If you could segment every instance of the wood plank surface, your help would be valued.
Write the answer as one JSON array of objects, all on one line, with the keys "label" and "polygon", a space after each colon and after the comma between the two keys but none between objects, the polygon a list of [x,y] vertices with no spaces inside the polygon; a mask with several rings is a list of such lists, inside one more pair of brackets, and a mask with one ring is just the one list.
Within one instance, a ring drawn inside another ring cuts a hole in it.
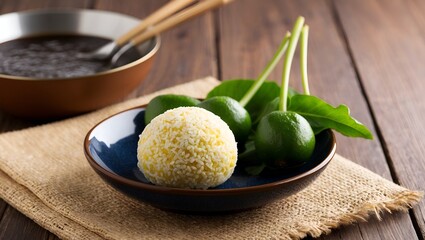
[{"label": "wood plank surface", "polygon": [[[310,27],[309,74],[312,93],[334,104],[344,103],[349,106],[353,115],[373,130],[375,137],[373,141],[347,138],[337,135],[338,153],[368,168],[382,176],[414,189],[424,189],[425,143],[421,137],[425,135],[424,115],[425,105],[424,91],[425,57],[425,0],[395,0],[391,1],[377,0],[347,0],[343,1],[323,0],[265,0],[243,0],[197,18],[161,35],[162,45],[157,55],[153,69],[145,81],[129,97],[134,97],[198,78],[210,75],[224,79],[257,77],[275,50],[281,39],[298,15],[304,15]],[[382,222],[373,218],[367,223],[362,223],[337,230],[321,239],[418,239],[414,224],[421,232],[419,240],[425,237],[425,205],[423,201],[412,213],[413,221],[408,214],[386,214]],[[93,8],[119,12],[142,18],[164,4],[167,0],[73,0],[0,0],[0,13],[47,7]],[[56,239],[58,238],[0,200],[0,239]],[[13,117],[0,111],[0,133],[24,128],[40,124]],[[298,60],[296,56],[292,73],[291,86],[301,90]],[[280,81],[282,67],[280,64],[270,78]]]},{"label": "wood plank surface", "polygon": [[[371,1],[362,0],[357,2],[345,1],[335,1],[358,71],[380,129],[387,154],[398,182],[402,185],[412,189],[424,190],[425,186],[425,143],[424,139],[425,133],[425,100],[424,96],[425,88],[424,78],[425,74],[425,36],[424,19],[425,5],[423,1],[404,1],[400,0],[388,1],[375,0]],[[425,204],[422,200],[413,211],[418,226],[424,239],[425,233]]]},{"label": "wood plank surface", "polygon": [[4,202],[4,201],[0,199],[0,223],[2,219],[2,218],[4,215],[4,213],[7,207],[7,203]]},{"label": "wood plank surface", "polygon": [[14,240],[31,239],[48,239],[50,235],[49,232],[33,222],[33,221],[23,215],[13,208],[12,207],[8,207],[5,212],[3,216],[2,220],[0,224],[0,239]]},{"label": "wood plank surface", "polygon": [[0,0],[0,10],[1,14],[6,13],[20,11],[36,9],[49,8],[89,8],[93,4],[93,0],[75,0],[71,1],[61,0]]},{"label": "wood plank surface", "polygon": [[[332,9],[332,5],[322,1],[268,1],[265,5],[262,1],[247,0],[235,3],[220,11],[220,47],[221,71],[223,79],[230,79],[239,77],[248,78],[256,78],[272,55],[287,30],[291,28],[293,21],[298,15],[306,16],[306,23],[310,25],[309,70],[309,77],[312,93],[336,105],[344,103],[351,107],[351,113],[373,130],[374,130],[373,122],[357,78],[348,52]],[[409,216],[405,214],[396,216],[386,216],[385,225],[377,221],[372,221],[367,224],[361,224],[356,227],[344,229],[333,235],[326,237],[332,239],[338,239],[343,236],[353,239],[415,239],[416,235]],[[368,168],[386,178],[391,179],[391,175],[380,143],[377,137],[372,141],[348,138],[337,135],[338,153]],[[301,91],[298,58],[296,54],[292,71],[291,85]],[[269,79],[280,79],[282,66],[279,66]],[[247,26],[251,30],[247,31],[243,26]]]}]

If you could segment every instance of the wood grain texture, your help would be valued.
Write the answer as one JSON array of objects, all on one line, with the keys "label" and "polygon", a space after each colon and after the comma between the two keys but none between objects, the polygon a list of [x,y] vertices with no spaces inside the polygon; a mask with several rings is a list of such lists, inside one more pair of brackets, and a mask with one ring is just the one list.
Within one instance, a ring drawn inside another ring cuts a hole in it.
[{"label": "wood grain texture", "polygon": [[[161,34],[161,46],[156,56],[153,68],[149,75],[132,96],[147,94],[163,88],[186,82],[209,75],[213,76],[217,76],[217,68],[215,52],[214,30],[213,23],[213,13],[209,12]],[[95,6],[96,9],[111,10],[131,15],[142,19],[150,13],[162,6],[167,1],[149,0],[129,0],[117,1],[99,0]]]},{"label": "wood grain texture", "polygon": [[[351,49],[369,100],[376,118],[397,179],[401,185],[414,189],[425,190],[425,139],[425,127],[424,123],[425,115],[425,84],[424,80],[425,72],[424,64],[425,60],[425,33],[423,12],[425,11],[425,4],[420,1],[385,1],[376,0],[372,1],[335,1]],[[423,200],[413,211],[423,239],[425,235],[425,204]]]},{"label": "wood grain texture", "polygon": [[[361,222],[355,225],[348,226],[338,229],[334,231],[328,236],[323,236],[317,239],[324,240],[334,239],[345,240],[373,239],[382,240],[386,240],[390,239],[394,240],[415,239],[419,239],[415,236],[410,236],[413,238],[409,238],[398,235],[400,234],[391,235],[391,233],[388,233],[389,229],[385,227],[375,228],[378,226],[392,224],[388,221],[393,221],[392,219],[398,221],[402,218],[405,213],[396,213],[392,216],[389,216],[389,214],[383,214],[383,220],[381,221],[375,218],[368,219],[368,222]],[[374,231],[370,231],[370,224],[373,224]],[[392,230],[393,233],[400,230]],[[305,239],[314,239],[309,237]]]},{"label": "wood grain texture", "polygon": [[93,4],[93,0],[75,0],[71,1],[61,0],[36,0],[38,1],[30,0],[18,0],[20,1],[12,0],[0,0],[0,8],[1,14],[11,12],[29,10],[33,9],[48,8],[85,8],[89,7]]},{"label": "wood grain texture", "polygon": [[57,235],[50,234],[48,238],[48,240],[59,240],[61,239],[56,236]]},{"label": "wood grain texture", "polygon": [[16,210],[12,207],[8,207],[5,212],[3,217],[0,223],[0,239],[14,240],[31,239],[46,239],[49,237],[50,233]]},{"label": "wood grain texture", "polygon": [[[351,113],[362,122],[374,130],[373,122],[356,75],[337,22],[332,9],[332,5],[322,1],[267,1],[267,4],[253,0],[246,0],[235,3],[227,8],[220,11],[220,47],[221,71],[224,79],[230,79],[239,77],[248,78],[256,78],[272,55],[287,30],[291,28],[294,20],[299,15],[305,16],[306,23],[310,25],[309,74],[311,92],[335,105],[344,103],[351,107]],[[338,239],[340,235],[349,236],[353,239],[415,239],[416,235],[409,216],[405,214],[398,216],[387,216],[385,225],[375,221],[354,228],[344,229],[337,234],[328,236],[329,239]],[[337,135],[338,148],[337,152],[386,178],[391,179],[391,174],[378,138],[372,141],[360,139],[352,139]],[[291,85],[299,90],[302,90],[299,71],[298,56],[296,55],[292,70]],[[281,79],[281,64],[273,73],[270,79]]]},{"label": "wood grain texture", "polygon": [[2,218],[7,207],[8,206],[7,203],[0,199],[0,223],[2,219]]},{"label": "wood grain texture", "polygon": [[0,109],[0,133],[5,132],[22,129],[36,125],[37,123],[29,121],[30,120],[20,119],[19,119],[6,113],[3,113]]},{"label": "wood grain texture", "polygon": [[[133,97],[197,78],[211,75],[227,79],[243,77],[255,79],[275,50],[281,39],[298,15],[304,15],[310,27],[309,70],[311,92],[334,104],[346,103],[354,116],[371,128],[376,136],[378,131],[382,136],[382,144],[377,137],[372,141],[337,136],[338,152],[388,179],[392,178],[390,168],[394,171],[395,180],[410,188],[424,190],[425,151],[423,138],[425,131],[424,119],[425,101],[423,96],[425,69],[422,65],[425,61],[425,2],[420,0],[395,1],[373,0],[318,1],[308,0],[244,0],[233,3],[219,10],[197,18],[161,35],[162,45],[151,73],[143,84],[129,97]],[[121,1],[107,0],[0,0],[0,13],[47,7],[95,8],[119,12],[142,18],[164,4],[166,0],[125,0]],[[408,214],[386,215],[382,222],[372,218],[369,222],[340,229],[321,239],[418,239]],[[0,200],[0,239],[58,239],[54,235],[45,230]],[[18,119],[0,112],[0,132],[22,129],[39,123]],[[423,200],[413,213],[422,233],[421,240],[424,236],[425,205]],[[297,56],[293,67],[291,85],[301,90]],[[270,78],[280,80],[282,66],[280,64]],[[375,130],[371,114],[375,115],[377,126]]]}]

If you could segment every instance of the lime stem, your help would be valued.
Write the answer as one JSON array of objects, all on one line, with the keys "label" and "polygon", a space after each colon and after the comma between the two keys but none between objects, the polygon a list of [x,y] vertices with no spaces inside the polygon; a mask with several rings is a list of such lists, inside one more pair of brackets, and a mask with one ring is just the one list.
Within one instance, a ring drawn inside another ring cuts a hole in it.
[{"label": "lime stem", "polygon": [[271,61],[270,60],[266,67],[257,79],[246,93],[239,102],[242,107],[245,107],[253,97],[265,80],[270,74],[284,54],[288,46],[289,39],[291,34],[287,32],[280,45],[277,51],[274,55]]},{"label": "lime stem", "polygon": [[287,111],[287,100],[289,83],[290,69],[291,71],[292,62],[296,47],[300,36],[301,30],[305,20],[304,18],[300,16],[297,19],[292,31],[291,36],[289,42],[288,50],[285,56],[283,68],[282,84],[281,89],[280,95],[279,110],[282,111]]},{"label": "lime stem", "polygon": [[304,93],[306,95],[310,95],[310,93],[308,81],[307,62],[308,42],[309,31],[309,27],[308,25],[304,25],[302,29],[300,39],[301,37],[300,44],[300,68]]}]

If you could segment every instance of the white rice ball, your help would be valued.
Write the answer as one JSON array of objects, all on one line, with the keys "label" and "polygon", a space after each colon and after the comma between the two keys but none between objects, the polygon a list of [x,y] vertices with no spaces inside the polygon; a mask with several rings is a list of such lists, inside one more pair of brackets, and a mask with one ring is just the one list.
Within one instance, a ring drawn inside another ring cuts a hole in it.
[{"label": "white rice ball", "polygon": [[186,188],[205,189],[219,185],[226,181],[232,174],[236,165],[237,157],[237,145],[234,135],[225,122],[219,117],[211,112],[201,108],[195,107],[180,107],[168,111],[156,117],[146,127],[140,137],[138,144],[138,166],[148,180],[155,184],[169,187]]}]

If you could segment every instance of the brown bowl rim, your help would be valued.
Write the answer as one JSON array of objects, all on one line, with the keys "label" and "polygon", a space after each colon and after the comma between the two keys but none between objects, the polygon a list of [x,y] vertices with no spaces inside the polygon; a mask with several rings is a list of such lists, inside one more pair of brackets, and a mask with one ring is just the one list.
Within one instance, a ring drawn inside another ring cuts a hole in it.
[{"label": "brown bowl rim", "polygon": [[[65,78],[33,78],[29,77],[21,76],[8,75],[0,73],[0,78],[13,80],[26,81],[62,81],[71,80],[101,76],[113,73],[120,71],[133,67],[142,63],[146,61],[156,54],[160,47],[161,43],[161,39],[159,34],[148,40],[148,41],[155,40],[155,46],[146,54],[142,57],[134,61],[119,67],[104,71],[93,74],[81,76]],[[134,18],[140,21],[141,19],[126,14],[115,12],[103,10],[91,9],[61,9],[42,9],[30,10],[0,14],[0,17],[4,15],[10,14],[31,13],[36,13],[69,12],[75,12],[94,11],[99,12],[112,13],[125,16]],[[89,35],[83,35],[79,34],[76,36],[91,36]],[[46,34],[47,36],[51,34]],[[50,35],[55,35],[54,33]],[[15,40],[20,38],[16,38]]]},{"label": "brown bowl rim", "polygon": [[332,130],[325,130],[330,132],[332,143],[332,148],[327,156],[320,164],[309,170],[292,177],[277,181],[265,184],[247,187],[224,189],[193,189],[175,188],[143,183],[143,182],[131,180],[106,170],[97,163],[92,157],[89,150],[89,138],[94,129],[107,120],[122,113],[136,109],[144,109],[148,105],[146,104],[124,110],[109,116],[100,121],[89,130],[84,139],[84,152],[87,159],[92,168],[103,175],[117,182],[142,190],[164,194],[196,195],[228,195],[263,191],[275,188],[308,176],[317,172],[326,167],[333,158],[336,152],[336,140],[335,135]]}]

